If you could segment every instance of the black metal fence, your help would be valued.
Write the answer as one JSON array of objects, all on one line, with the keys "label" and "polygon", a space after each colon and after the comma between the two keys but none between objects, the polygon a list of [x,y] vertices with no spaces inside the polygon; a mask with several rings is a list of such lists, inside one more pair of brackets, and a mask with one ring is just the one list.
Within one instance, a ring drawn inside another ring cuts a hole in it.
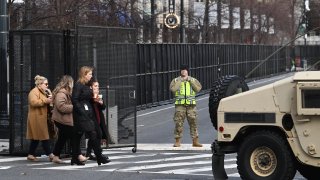
[{"label": "black metal fence", "polygon": [[[186,63],[190,65],[191,75],[198,79],[203,85],[202,93],[208,92],[217,78],[222,75],[233,74],[244,76],[280,46],[248,45],[222,44],[136,44],[135,30],[122,28],[82,27],[78,27],[77,31],[36,31],[32,30],[16,31],[11,31],[9,44],[10,56],[10,154],[27,153],[28,143],[25,139],[28,106],[27,97],[34,84],[33,76],[39,74],[48,78],[52,90],[63,74],[71,74],[76,80],[78,68],[84,65],[94,66],[96,76],[100,83],[101,88],[107,100],[108,108],[106,114],[110,129],[111,138],[107,147],[132,146],[136,145],[136,108],[141,109],[166,103],[170,103],[173,97],[169,89],[170,80],[179,75],[179,64]],[[284,72],[290,68],[290,60],[298,56],[308,59],[308,64],[312,64],[320,59],[320,46],[303,46],[292,49],[288,47],[278,52],[252,74],[249,78],[259,78]]]},{"label": "black metal fence", "polygon": [[29,146],[29,141],[25,140],[28,108],[28,93],[34,86],[34,79],[35,75],[39,74],[47,77],[50,85],[49,87],[53,89],[61,77],[65,74],[71,74],[77,81],[77,71],[82,65],[95,66],[95,75],[100,83],[102,93],[107,101],[108,109],[105,113],[110,136],[107,147],[126,147],[131,146],[136,147],[136,105],[135,94],[136,86],[135,69],[132,65],[136,64],[136,56],[135,29],[90,27],[78,27],[77,32],[65,31],[11,31],[10,34],[10,122],[10,154],[23,154],[27,153]]},{"label": "black metal fence", "polygon": [[[140,109],[159,105],[160,104],[170,103],[173,96],[169,89],[169,84],[171,80],[179,75],[179,68],[180,64],[190,64],[190,73],[202,83],[203,87],[202,93],[208,92],[212,87],[215,80],[220,76],[229,74],[238,75],[244,77],[255,67],[262,61],[276,51],[281,46],[251,45],[219,44],[137,44],[137,89],[138,95],[137,104]],[[312,64],[316,61],[320,61],[320,46],[298,46],[293,49],[288,47],[278,52],[251,74],[250,79],[255,78],[260,78],[288,71],[290,68],[290,63],[291,59],[304,55],[305,59],[308,59],[308,63]]]},{"label": "black metal fence", "polygon": [[56,31],[12,31],[10,34],[10,66],[9,64],[10,77],[10,145],[9,149],[11,154],[20,153],[26,153],[29,145],[25,138],[28,108],[28,93],[34,86],[34,77],[38,74],[46,76],[50,83],[49,87],[52,89],[58,81],[58,78],[67,73],[65,72],[66,64],[69,63],[65,57],[64,41],[66,37],[63,33]]},{"label": "black metal fence", "polygon": [[95,75],[99,82],[100,86],[104,93],[104,95],[108,101],[108,107],[106,112],[108,128],[110,137],[108,147],[119,147],[136,146],[136,99],[135,95],[136,89],[136,80],[135,76],[136,72],[136,68],[134,68],[134,64],[136,64],[136,39],[135,30],[130,28],[116,28],[90,27],[80,26],[77,30],[77,46],[78,55],[77,59],[78,67],[85,65],[89,65],[95,67]]}]

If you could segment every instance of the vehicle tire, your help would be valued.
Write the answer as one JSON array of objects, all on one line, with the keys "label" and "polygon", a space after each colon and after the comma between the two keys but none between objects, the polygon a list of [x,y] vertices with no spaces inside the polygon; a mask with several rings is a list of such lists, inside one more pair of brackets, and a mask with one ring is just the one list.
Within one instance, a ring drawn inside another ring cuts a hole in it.
[{"label": "vehicle tire", "polygon": [[209,98],[209,112],[211,120],[212,123],[215,129],[217,129],[217,110],[221,99],[226,97],[231,96],[240,92],[248,91],[250,89],[244,80],[244,79],[236,75],[228,75],[220,78],[216,81],[214,82],[213,87],[211,90]]},{"label": "vehicle tire", "polygon": [[307,179],[310,180],[319,180],[320,174],[320,168],[318,167],[311,166],[302,164],[299,162],[297,164],[297,168],[301,175]]},{"label": "vehicle tire", "polygon": [[251,180],[292,180],[296,173],[296,169],[294,160],[289,148],[285,139],[278,134],[274,132],[268,131],[258,131],[249,135],[245,138],[238,151],[237,160],[237,166],[239,174],[242,179]]}]

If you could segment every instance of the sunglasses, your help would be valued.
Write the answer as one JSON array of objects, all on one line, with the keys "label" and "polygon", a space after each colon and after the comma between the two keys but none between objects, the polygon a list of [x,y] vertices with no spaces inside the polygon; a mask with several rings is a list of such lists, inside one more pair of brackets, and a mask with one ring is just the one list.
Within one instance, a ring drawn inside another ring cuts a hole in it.
[{"label": "sunglasses", "polygon": [[45,84],[47,87],[48,85],[48,83],[42,83]]}]

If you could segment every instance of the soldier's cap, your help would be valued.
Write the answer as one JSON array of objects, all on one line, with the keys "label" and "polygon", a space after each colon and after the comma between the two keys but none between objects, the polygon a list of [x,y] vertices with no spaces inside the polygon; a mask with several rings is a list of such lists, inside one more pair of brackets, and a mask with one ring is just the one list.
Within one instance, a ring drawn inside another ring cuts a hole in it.
[{"label": "soldier's cap", "polygon": [[180,67],[180,71],[183,70],[187,70],[189,73],[189,66],[186,64],[182,64]]}]

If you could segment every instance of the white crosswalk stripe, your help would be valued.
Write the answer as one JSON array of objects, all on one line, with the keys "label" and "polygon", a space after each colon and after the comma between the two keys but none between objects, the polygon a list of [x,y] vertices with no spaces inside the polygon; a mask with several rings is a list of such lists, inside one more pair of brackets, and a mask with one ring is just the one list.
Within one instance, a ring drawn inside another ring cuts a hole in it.
[{"label": "white crosswalk stripe", "polygon": [[194,162],[189,162],[173,163],[169,163],[167,162],[163,164],[149,165],[145,165],[132,167],[121,169],[121,171],[132,171],[143,170],[159,168],[170,167],[175,167],[179,166],[178,167],[190,165],[190,164],[194,165],[211,164],[211,162],[209,161],[192,161]]},{"label": "white crosswalk stripe", "polygon": [[0,170],[3,170],[11,168],[11,166],[0,166]]},{"label": "white crosswalk stripe", "polygon": [[[150,173],[173,174],[186,174],[195,175],[212,176],[211,164],[211,160],[212,154],[209,152],[202,153],[182,152],[177,152],[171,153],[166,152],[160,153],[153,153],[153,151],[137,152],[136,154],[128,153],[128,151],[123,151],[123,153],[116,151],[108,151],[107,153],[112,161],[111,163],[98,167],[97,163],[93,161],[88,161],[85,166],[70,166],[70,160],[64,160],[64,162],[68,164],[54,166],[47,162],[39,164],[40,163],[32,163],[33,169],[61,170],[75,170],[88,169],[97,171],[118,172],[131,172]],[[235,158],[229,158],[224,162],[229,163],[235,162]],[[231,164],[224,166],[229,169],[237,167],[235,164]]]},{"label": "white crosswalk stripe", "polygon": [[11,162],[13,161],[26,160],[26,157],[15,157],[17,158],[12,158],[0,159],[0,163]]},{"label": "white crosswalk stripe", "polygon": [[[68,171],[77,170],[85,170],[105,172],[135,172],[144,173],[167,174],[195,175],[212,177],[212,163],[211,159],[212,155],[210,151],[195,152],[191,151],[180,151],[170,152],[162,151],[158,152],[150,151],[139,151],[136,153],[131,153],[130,151],[122,150],[118,151],[114,150],[108,150],[103,152],[113,161],[105,165],[99,166],[95,161],[87,161],[84,166],[70,165],[70,158],[63,159],[65,164],[56,164],[49,162],[47,157],[40,157],[38,162],[33,162],[27,161],[25,157],[0,157],[1,166],[0,167],[0,171],[8,169],[12,169],[24,162],[24,166],[37,170],[43,169],[50,170]],[[238,178],[240,179],[240,175],[237,172],[236,157],[227,155],[225,158],[225,169],[229,177]]]},{"label": "white crosswalk stripe", "polygon": [[[20,161],[24,161],[27,167],[34,169],[61,170],[76,170],[87,169],[97,171],[105,171],[132,172],[139,171],[148,173],[175,174],[199,174],[208,176],[212,176],[211,165],[211,159],[212,155],[210,152],[202,153],[204,152],[196,153],[191,151],[187,152],[181,152],[177,151],[173,152],[165,152],[155,153],[152,151],[148,151],[138,152],[134,154],[129,151],[121,150],[120,151],[114,150],[108,150],[103,152],[108,155],[112,162],[106,165],[98,166],[95,161],[87,161],[85,166],[70,166],[70,158],[63,160],[65,164],[54,164],[48,161],[48,157],[40,157],[38,162],[31,162],[27,161],[25,157],[0,158],[0,162],[7,163],[15,162]],[[7,168],[13,168],[16,166],[12,165],[13,166],[0,166],[0,170]],[[226,162],[231,161],[235,161],[235,159],[227,159]]]}]

